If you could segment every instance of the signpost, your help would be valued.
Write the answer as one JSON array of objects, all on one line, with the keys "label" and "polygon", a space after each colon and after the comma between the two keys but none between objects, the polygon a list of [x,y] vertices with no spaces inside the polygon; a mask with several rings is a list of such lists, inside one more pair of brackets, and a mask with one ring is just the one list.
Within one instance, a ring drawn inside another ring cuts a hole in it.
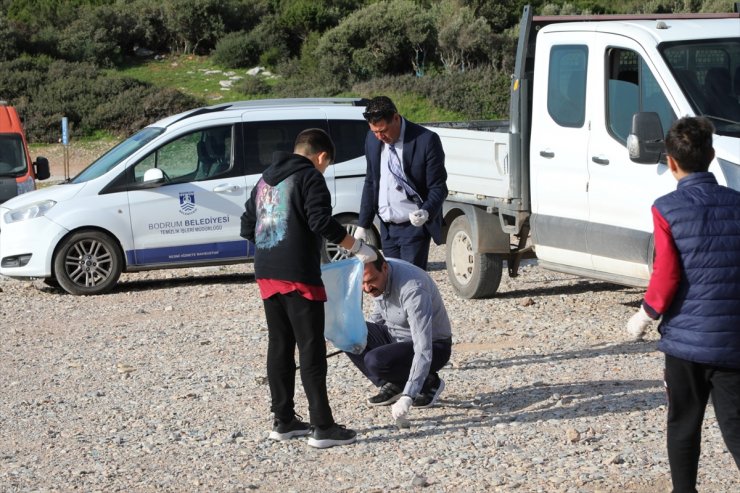
[{"label": "signpost", "polygon": [[64,147],[63,160],[65,181],[69,181],[70,177],[69,164],[69,151],[68,146],[69,142],[68,119],[67,117],[62,117],[62,143]]}]

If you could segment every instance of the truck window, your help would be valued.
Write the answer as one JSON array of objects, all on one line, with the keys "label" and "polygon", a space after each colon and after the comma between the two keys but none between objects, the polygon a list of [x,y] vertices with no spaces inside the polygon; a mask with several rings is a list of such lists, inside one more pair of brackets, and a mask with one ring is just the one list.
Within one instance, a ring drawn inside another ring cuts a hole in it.
[{"label": "truck window", "polygon": [[566,127],[582,127],[585,121],[586,81],[588,54],[588,47],[580,45],[563,45],[552,47],[549,63],[547,107],[550,115],[557,124]]},{"label": "truck window", "polygon": [[624,144],[631,129],[632,117],[636,112],[655,112],[659,115],[664,131],[668,130],[675,119],[675,115],[667,99],[652,73],[643,60],[637,53],[631,50],[610,47],[607,51],[607,126],[612,136]]},{"label": "truck window", "polygon": [[675,42],[662,44],[660,48],[663,56],[688,100],[696,112],[712,119],[719,135],[737,134],[736,124],[740,121],[740,39],[734,38]]},{"label": "truck window", "polygon": [[311,128],[320,128],[328,132],[326,120],[285,120],[281,121],[270,121],[248,122],[243,124],[246,170],[246,174],[261,174],[273,161],[279,153],[292,153],[296,137],[303,130]]},{"label": "truck window", "polygon": [[205,180],[210,179],[223,174],[231,168],[232,158],[232,126],[221,126],[201,130],[187,134],[167,143],[137,163],[134,168],[134,182],[141,182],[147,169],[158,168],[165,172],[168,182],[178,183]]},{"label": "truck window", "polygon": [[0,176],[10,176],[15,177],[25,175],[28,171],[28,166],[21,136],[17,134],[4,134],[0,136]]}]

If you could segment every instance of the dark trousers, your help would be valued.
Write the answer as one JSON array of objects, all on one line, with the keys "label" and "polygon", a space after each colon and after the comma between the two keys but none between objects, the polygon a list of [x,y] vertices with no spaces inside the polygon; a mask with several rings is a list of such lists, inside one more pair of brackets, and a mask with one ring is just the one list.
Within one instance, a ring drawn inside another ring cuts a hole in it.
[{"label": "dark trousers", "polygon": [[[402,388],[408,379],[414,354],[412,341],[396,343],[385,326],[367,322],[368,332],[366,349],[360,354],[346,353],[349,358],[368,379],[375,385],[379,387],[388,381]],[[430,368],[430,374],[436,374],[449,360],[451,353],[451,338],[433,342],[432,360]]]},{"label": "dark trousers", "polygon": [[428,261],[428,256],[430,248],[430,241],[431,237],[425,227],[415,227],[409,221],[401,224],[387,223],[381,221],[381,240],[383,255],[387,258],[396,258],[404,260],[426,270]]},{"label": "dark trousers", "polygon": [[696,485],[701,439],[701,428],[706,407],[710,394],[722,436],[738,467],[740,470],[740,370],[701,364],[666,355],[665,360],[665,382],[668,399],[667,447],[674,493],[696,492]]},{"label": "dark trousers", "polygon": [[294,416],[294,394],[296,367],[295,362],[295,348],[298,347],[301,379],[307,397],[310,420],[311,424],[323,428],[331,426],[334,422],[327,394],[326,379],[327,373],[326,348],[324,336],[324,302],[308,300],[295,291],[287,294],[276,294],[263,301],[268,328],[267,372],[272,401],[271,410],[279,420],[288,421]]}]

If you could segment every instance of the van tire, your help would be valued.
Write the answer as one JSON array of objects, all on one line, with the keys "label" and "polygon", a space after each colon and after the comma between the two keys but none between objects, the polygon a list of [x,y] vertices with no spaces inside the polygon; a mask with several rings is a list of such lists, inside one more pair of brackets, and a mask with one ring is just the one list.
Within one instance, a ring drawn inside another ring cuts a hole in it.
[{"label": "van tire", "polygon": [[94,295],[108,292],[117,282],[123,269],[123,259],[121,251],[116,241],[107,234],[93,230],[83,230],[71,234],[62,241],[55,254],[54,261],[54,274],[60,286],[69,293],[75,295]]},{"label": "van tire", "polygon": [[[348,258],[348,255],[336,244],[324,240],[322,245],[321,256],[322,265],[328,263]],[[353,235],[357,227],[358,220],[358,216],[354,214],[340,214],[335,218],[339,223],[343,225],[349,234]],[[367,230],[367,243],[380,249],[380,242],[379,235],[373,226]]]},{"label": "van tire", "polygon": [[448,277],[454,289],[463,298],[470,299],[491,297],[496,293],[501,281],[503,265],[503,259],[501,255],[489,253],[478,253],[474,251],[470,224],[466,216],[462,215],[454,219],[448,230],[446,241],[446,261]]}]

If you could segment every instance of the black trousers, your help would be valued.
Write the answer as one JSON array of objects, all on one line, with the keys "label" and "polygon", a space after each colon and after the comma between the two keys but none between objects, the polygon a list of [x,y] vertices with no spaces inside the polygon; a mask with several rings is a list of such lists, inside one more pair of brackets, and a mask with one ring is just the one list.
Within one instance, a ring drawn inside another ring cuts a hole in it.
[{"label": "black trousers", "polygon": [[413,264],[426,271],[427,267],[431,236],[424,227],[415,227],[409,222],[398,224],[381,222],[381,240],[383,255],[387,258],[397,258]]},{"label": "black trousers", "polygon": [[665,360],[665,382],[668,399],[667,447],[674,493],[696,492],[696,485],[701,439],[701,428],[707,403],[710,395],[722,436],[739,470],[740,468],[740,370],[701,364],[666,355]]},{"label": "black trousers", "polygon": [[[367,378],[375,385],[379,387],[389,381],[402,388],[408,379],[414,354],[413,344],[411,341],[405,342],[396,342],[391,336],[387,327],[369,322],[367,322],[368,331],[367,346],[361,354],[346,353],[350,359]],[[433,341],[432,356],[430,374],[435,374],[448,362],[451,354],[451,339]]]},{"label": "black trousers", "polygon": [[279,420],[288,421],[294,416],[294,395],[296,368],[294,348],[298,347],[301,378],[308,402],[309,415],[311,424],[323,428],[331,426],[334,422],[327,394],[326,380],[327,372],[326,349],[324,334],[324,302],[308,300],[295,291],[287,294],[276,294],[263,301],[268,328],[267,372],[272,401],[271,410]]}]

